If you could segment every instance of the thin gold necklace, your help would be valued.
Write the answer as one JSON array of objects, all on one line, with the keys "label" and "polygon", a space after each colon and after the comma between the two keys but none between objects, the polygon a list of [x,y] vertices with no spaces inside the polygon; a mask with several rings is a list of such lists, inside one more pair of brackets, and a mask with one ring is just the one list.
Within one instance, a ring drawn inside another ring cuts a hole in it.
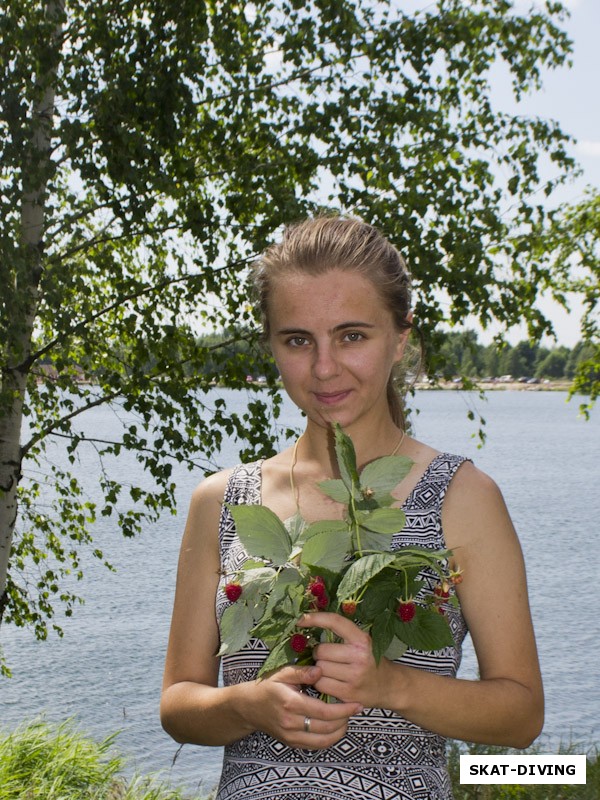
[{"label": "thin gold necklace", "polygon": [[[300,440],[304,434],[301,434],[295,442],[293,450],[289,474],[290,487],[296,507],[297,513],[300,513],[299,504],[299,492],[294,481],[294,471],[297,461],[297,451]],[[392,456],[396,454],[400,448],[405,438],[405,430],[402,430],[401,436],[395,447],[389,455]]]}]

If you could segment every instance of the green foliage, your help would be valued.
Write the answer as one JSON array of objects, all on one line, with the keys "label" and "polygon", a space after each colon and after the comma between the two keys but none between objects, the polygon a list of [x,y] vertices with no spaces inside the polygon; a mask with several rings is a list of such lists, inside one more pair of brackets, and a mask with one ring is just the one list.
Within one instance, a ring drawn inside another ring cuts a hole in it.
[{"label": "green foliage", "polygon": [[241,541],[249,555],[261,558],[267,558],[274,564],[279,566],[285,563],[289,558],[292,547],[291,540],[285,527],[279,518],[267,506],[247,506],[226,504],[234,520]]},{"label": "green foliage", "polygon": [[[303,613],[320,610],[345,613],[344,602],[353,602],[352,618],[364,629],[370,631],[374,656],[378,662],[385,654],[399,658],[409,645],[422,650],[438,649],[454,643],[447,619],[441,614],[437,598],[430,592],[419,597],[420,607],[414,605],[414,598],[425,586],[418,576],[423,568],[444,581],[449,591],[451,585],[447,562],[451,552],[415,547],[404,547],[391,551],[393,533],[403,529],[406,519],[401,509],[391,507],[395,500],[391,493],[413,463],[402,456],[386,456],[371,462],[359,474],[353,442],[335,422],[331,430],[339,470],[347,501],[344,519],[322,520],[303,526],[297,513],[289,524],[289,530],[296,532],[293,545],[287,527],[268,509],[261,505],[227,505],[235,523],[238,536],[251,559],[232,575],[226,576],[225,593],[230,582],[241,584],[242,591],[225,610],[222,618],[220,655],[235,653],[247,645],[251,637],[262,638],[270,652],[258,676],[298,659],[289,642]],[[397,615],[401,597],[415,606],[414,620],[409,623],[401,622]],[[312,647],[322,636],[316,628],[306,628],[309,646],[301,658],[308,664]],[[327,481],[323,491],[327,494],[333,482]],[[334,634],[326,629],[324,634],[332,641]],[[252,558],[264,558],[264,565]]]},{"label": "green foliage", "polygon": [[587,415],[600,390],[600,318],[599,314],[600,286],[600,191],[590,189],[582,201],[571,205],[563,205],[550,215],[549,225],[538,228],[538,242],[533,255],[540,264],[550,260],[551,271],[540,270],[541,288],[545,290],[568,310],[570,294],[578,295],[583,299],[582,341],[579,346],[586,353],[578,352],[576,365],[569,364],[568,369],[574,377],[571,393],[589,395],[589,400],[581,404],[581,410]]},{"label": "green foliage", "polygon": [[127,780],[120,775],[124,767],[124,759],[114,752],[114,735],[99,743],[81,734],[70,721],[54,726],[41,720],[22,725],[11,733],[0,734],[0,800],[185,800],[181,792],[167,787],[154,778],[137,776]]},{"label": "green foliage", "polygon": [[[496,378],[505,375],[511,375],[514,379],[535,377],[540,378],[572,380],[575,375],[580,375],[586,362],[593,361],[596,351],[594,343],[581,341],[571,349],[561,346],[549,349],[528,341],[522,341],[513,346],[505,342],[482,345],[478,340],[475,332],[469,330],[462,332],[446,332],[442,338],[441,351],[445,364],[443,375],[446,379],[456,376],[464,376],[474,379],[480,379],[486,377]],[[590,385],[585,393],[590,394]]]},{"label": "green foliage", "polygon": [[[489,75],[501,62],[517,99],[540,86],[543,71],[567,64],[571,46],[560,26],[567,12],[559,2],[519,14],[511,2],[446,0],[412,14],[392,2],[337,0],[333,3],[259,0],[249,5],[229,2],[22,0],[7,5],[0,20],[0,219],[0,620],[34,627],[37,637],[45,637],[58,604],[71,614],[79,596],[60,587],[67,574],[80,574],[79,548],[91,543],[94,520],[104,516],[130,537],[175,507],[172,462],[184,463],[201,474],[215,469],[224,437],[238,441],[242,460],[273,454],[279,401],[273,366],[258,344],[255,316],[248,304],[247,266],[286,222],[326,208],[354,213],[379,227],[406,255],[415,278],[415,314],[429,344],[431,371],[444,367],[436,330],[443,319],[455,324],[473,312],[484,326],[497,319],[504,327],[525,320],[533,337],[550,329],[533,302],[554,268],[533,255],[549,214],[537,201],[574,173],[568,138],[552,121],[497,113],[490,102]],[[246,412],[238,415],[205,395],[212,383],[245,389],[247,374],[267,377],[266,389],[250,398]],[[112,404],[123,424],[114,440],[83,428],[86,410]],[[125,452],[131,452],[154,486],[123,485],[106,466]],[[95,454],[103,502],[89,505],[77,477],[81,455]],[[72,467],[70,475],[49,463],[46,449],[55,440],[66,446]],[[581,387],[594,380],[593,359],[578,372]],[[233,341],[210,342],[204,333],[231,330]],[[551,160],[555,177],[542,184],[541,164]],[[35,478],[38,468],[47,475],[43,488]],[[563,224],[583,224],[581,214]]]}]

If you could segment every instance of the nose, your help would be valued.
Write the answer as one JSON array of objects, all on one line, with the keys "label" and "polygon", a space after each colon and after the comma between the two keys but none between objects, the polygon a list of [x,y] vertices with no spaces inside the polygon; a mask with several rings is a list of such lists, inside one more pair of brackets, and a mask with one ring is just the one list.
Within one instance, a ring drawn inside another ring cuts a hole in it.
[{"label": "nose", "polygon": [[333,345],[328,342],[326,343],[317,345],[314,350],[314,356],[312,368],[314,376],[321,381],[325,381],[339,374],[340,368]]}]

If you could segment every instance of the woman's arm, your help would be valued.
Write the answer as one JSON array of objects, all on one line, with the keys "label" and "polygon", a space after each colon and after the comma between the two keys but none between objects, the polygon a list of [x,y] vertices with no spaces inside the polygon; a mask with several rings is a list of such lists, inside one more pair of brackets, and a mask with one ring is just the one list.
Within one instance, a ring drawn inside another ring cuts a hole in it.
[{"label": "woman's arm", "polygon": [[474,681],[445,677],[383,659],[377,668],[372,656],[370,638],[350,621],[337,615],[312,613],[306,624],[327,627],[344,638],[344,644],[320,644],[316,650],[317,663],[324,675],[316,684],[316,689],[347,700],[358,700],[366,706],[389,708],[417,724],[445,736],[482,743],[526,747],[540,733],[543,721],[543,691],[528,601],[524,566],[520,546],[501,494],[494,482],[468,462],[458,470],[451,483],[443,505],[443,526],[447,545],[455,551],[456,558],[464,572],[464,579],[458,588],[461,607],[472,637],[479,664],[480,680]]},{"label": "woman's arm", "polygon": [[[219,746],[233,742],[256,730],[262,730],[292,746],[316,748],[329,746],[344,735],[348,718],[360,708],[359,704],[330,705],[298,692],[302,685],[315,683],[321,674],[319,668],[287,666],[261,681],[251,681],[228,687],[218,687],[219,660],[215,655],[219,647],[219,637],[215,611],[215,599],[219,578],[220,563],[218,541],[218,525],[228,473],[220,473],[205,480],[193,494],[181,548],[173,613],[165,667],[160,712],[162,726],[176,741]],[[304,731],[304,717],[311,717],[311,733]]]}]

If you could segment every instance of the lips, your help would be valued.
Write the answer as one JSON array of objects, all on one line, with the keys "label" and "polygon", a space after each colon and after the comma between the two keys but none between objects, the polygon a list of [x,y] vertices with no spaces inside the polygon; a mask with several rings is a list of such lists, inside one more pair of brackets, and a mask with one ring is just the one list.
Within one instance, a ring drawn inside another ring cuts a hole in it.
[{"label": "lips", "polygon": [[335,405],[346,399],[349,395],[351,390],[344,390],[346,391],[334,392],[314,392],[314,396],[319,403],[326,405]]}]

